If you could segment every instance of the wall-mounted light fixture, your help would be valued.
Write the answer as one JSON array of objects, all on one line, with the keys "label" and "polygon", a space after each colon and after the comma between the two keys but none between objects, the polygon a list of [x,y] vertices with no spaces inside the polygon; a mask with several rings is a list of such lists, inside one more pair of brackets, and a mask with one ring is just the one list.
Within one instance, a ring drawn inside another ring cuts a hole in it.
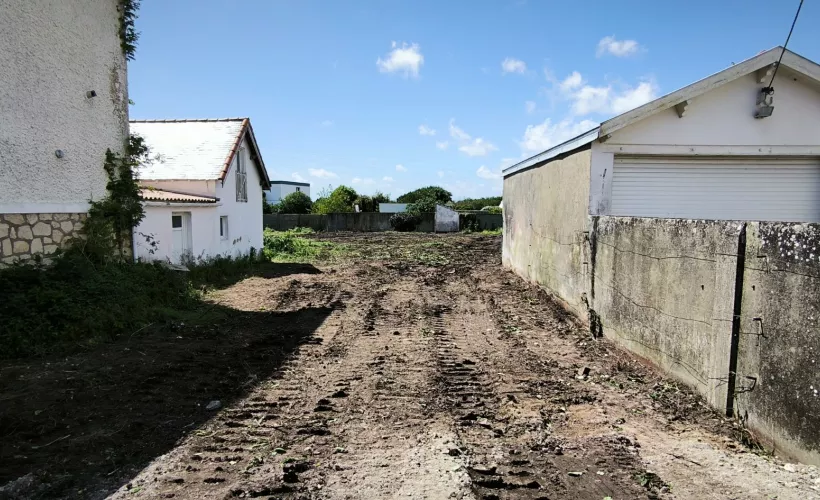
[{"label": "wall-mounted light fixture", "polygon": [[97,96],[97,94],[95,90],[90,90],[86,92],[86,97],[89,99],[93,98]]},{"label": "wall-mounted light fixture", "polygon": [[774,87],[763,87],[758,95],[756,104],[757,108],[754,116],[758,119],[766,118],[772,115],[774,108],[773,100],[774,92]]},{"label": "wall-mounted light fixture", "polygon": [[64,153],[62,150],[58,149],[56,150],[55,151],[55,155],[56,157],[61,159],[64,157]]}]

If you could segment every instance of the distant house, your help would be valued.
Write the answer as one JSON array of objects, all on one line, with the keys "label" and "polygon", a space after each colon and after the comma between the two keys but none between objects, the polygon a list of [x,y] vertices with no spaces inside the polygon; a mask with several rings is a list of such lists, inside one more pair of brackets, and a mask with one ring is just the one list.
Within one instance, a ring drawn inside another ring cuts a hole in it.
[{"label": "distant house", "polygon": [[0,163],[0,265],[54,252],[69,239],[77,236],[89,207],[89,201],[105,198],[107,180],[104,168],[106,149],[122,153],[128,133],[127,68],[119,34],[119,0],[62,0],[58,1],[2,0],[0,4]]},{"label": "distant house", "polygon": [[277,204],[285,197],[290,194],[296,192],[303,192],[310,198],[310,183],[287,181],[271,181],[269,190],[265,191],[266,202],[270,204]]},{"label": "distant house", "polygon": [[252,248],[260,249],[262,245],[262,191],[271,187],[249,118],[228,119],[131,121],[131,132],[144,138],[152,160],[138,169],[146,216],[134,232],[135,257],[148,260],[165,260],[176,263],[190,259],[204,259],[220,255],[237,256],[249,253]]}]

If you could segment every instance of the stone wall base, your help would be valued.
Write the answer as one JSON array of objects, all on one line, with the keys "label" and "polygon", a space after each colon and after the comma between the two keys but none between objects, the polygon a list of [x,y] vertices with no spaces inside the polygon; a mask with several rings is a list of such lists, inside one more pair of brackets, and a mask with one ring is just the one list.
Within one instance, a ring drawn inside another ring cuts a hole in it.
[{"label": "stone wall base", "polygon": [[71,239],[79,236],[79,232],[82,228],[87,216],[83,213],[43,213],[39,214],[0,214],[0,266],[6,265],[19,261],[28,261],[35,255],[47,256],[63,246]]}]

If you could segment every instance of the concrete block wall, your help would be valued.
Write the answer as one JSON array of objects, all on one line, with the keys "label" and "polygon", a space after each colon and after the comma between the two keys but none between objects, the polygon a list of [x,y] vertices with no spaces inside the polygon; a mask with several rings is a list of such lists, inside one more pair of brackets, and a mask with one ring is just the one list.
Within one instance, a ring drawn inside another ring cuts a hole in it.
[{"label": "concrete block wall", "polygon": [[[365,213],[306,214],[268,214],[263,217],[263,227],[279,231],[283,231],[300,227],[308,227],[316,231],[350,231],[371,232],[388,231],[392,230],[389,220],[393,213],[374,213],[369,212]],[[420,214],[420,221],[415,231],[422,232],[434,232],[435,213]]]},{"label": "concrete block wall", "polygon": [[697,389],[715,407],[723,410],[726,406],[737,254],[741,222],[615,217],[591,217],[591,245],[589,301],[591,309],[599,316],[603,334],[658,366],[679,380]]},{"label": "concrete block wall", "polygon": [[504,198],[502,259],[504,264],[526,279],[541,284],[566,302],[568,306],[584,318],[587,310],[583,297],[588,288],[584,262],[588,262],[587,247],[584,241],[588,223],[588,205],[590,178],[590,150],[584,150],[542,166],[519,172],[504,179]]},{"label": "concrete block wall", "polygon": [[775,449],[809,463],[820,464],[820,225],[749,222],[747,226],[746,254],[743,277],[743,291],[737,367],[737,387],[734,411],[752,428],[768,438]]}]

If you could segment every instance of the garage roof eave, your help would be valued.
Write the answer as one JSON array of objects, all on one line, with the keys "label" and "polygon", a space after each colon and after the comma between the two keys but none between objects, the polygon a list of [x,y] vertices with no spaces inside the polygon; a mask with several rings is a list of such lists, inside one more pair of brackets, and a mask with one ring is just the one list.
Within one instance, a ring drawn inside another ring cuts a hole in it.
[{"label": "garage roof eave", "polygon": [[589,144],[596,140],[599,136],[600,126],[599,126],[560,144],[518,163],[508,167],[502,171],[503,177],[511,175],[521,170],[529,168]]}]

